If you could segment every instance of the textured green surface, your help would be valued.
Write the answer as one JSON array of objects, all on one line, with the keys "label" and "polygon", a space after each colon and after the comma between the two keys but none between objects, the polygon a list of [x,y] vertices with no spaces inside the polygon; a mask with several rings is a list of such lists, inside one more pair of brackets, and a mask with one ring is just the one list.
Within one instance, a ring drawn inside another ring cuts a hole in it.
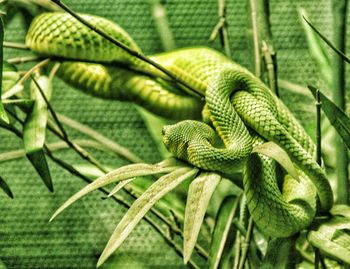
[{"label": "textured green surface", "polygon": [[[15,200],[10,200],[0,192],[0,257],[6,263],[8,268],[94,268],[98,257],[105,243],[126,209],[109,200],[102,201],[100,192],[89,196],[69,209],[52,223],[48,225],[48,220],[55,209],[72,194],[83,187],[84,183],[49,162],[56,192],[51,195],[43,185],[31,166],[24,159],[20,161],[8,162],[0,164],[0,172],[10,185],[15,195]],[[130,148],[141,157],[150,162],[155,162],[160,158],[156,153],[156,148],[135,109],[128,104],[95,99],[70,89],[63,83],[57,80],[53,95],[53,105],[57,111],[89,125],[123,145]],[[317,81],[316,69],[307,51],[307,46],[297,15],[296,6],[302,6],[306,8],[313,22],[329,35],[331,21],[329,1],[289,1],[275,0],[270,3],[272,16],[272,29],[278,56],[280,77],[304,84]],[[78,11],[104,16],[119,23],[135,40],[147,54],[161,51],[161,45],[146,1],[135,0],[131,1],[94,1],[65,1]],[[207,41],[212,28],[217,22],[216,1],[168,0],[169,23],[173,30],[177,46],[208,45]],[[162,240],[147,223],[142,222],[118,252],[124,262],[130,263],[127,268],[142,268],[138,261],[151,268],[183,268],[182,261]],[[231,45],[234,60],[250,68],[245,30],[247,15],[245,11],[245,1],[228,1],[227,7]],[[313,117],[310,113],[305,113],[301,104],[305,102],[313,102],[311,98],[302,100],[283,92],[281,96],[291,108],[305,122],[312,127]],[[0,152],[23,147],[21,141],[0,129]],[[24,42],[24,32],[18,27],[20,20],[18,16],[5,31],[5,40]],[[97,156],[106,164],[117,166],[125,164],[125,161],[96,152]],[[67,160],[81,162],[77,156],[66,151],[59,154]],[[5,59],[14,56],[13,51],[5,50]],[[77,136],[75,132],[69,131],[73,138]],[[219,43],[215,42],[213,46],[217,48]]]}]

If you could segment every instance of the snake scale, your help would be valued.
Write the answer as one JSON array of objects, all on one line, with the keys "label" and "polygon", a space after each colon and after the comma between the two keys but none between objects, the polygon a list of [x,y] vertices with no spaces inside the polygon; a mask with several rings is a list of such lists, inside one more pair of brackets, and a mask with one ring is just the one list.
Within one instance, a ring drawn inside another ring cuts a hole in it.
[{"label": "snake scale", "polygon": [[[323,169],[314,161],[315,146],[310,138],[288,109],[263,83],[246,69],[214,50],[203,47],[186,48],[150,56],[154,60],[175,74],[203,95],[203,99],[186,94],[182,87],[171,81],[152,67],[129,55],[80,23],[68,14],[56,12],[42,14],[34,19],[27,34],[26,43],[33,51],[42,55],[59,57],[61,62],[58,74],[64,81],[94,96],[133,102],[161,116],[183,120],[175,124],[163,128],[163,139],[166,146],[175,156],[205,170],[228,174],[242,168],[244,172],[244,189],[247,199],[248,207],[254,220],[264,233],[272,236],[283,237],[289,236],[307,227],[312,221],[316,213],[318,197],[320,211],[327,211],[331,208],[333,201],[332,191]],[[273,141],[286,151],[297,167],[299,181],[284,173],[272,159],[257,153],[252,153],[252,148],[266,141]],[[83,15],[83,17],[129,47],[140,52],[139,47],[126,32],[113,22],[96,16]],[[208,124],[193,119],[200,119],[202,110],[206,112]]]}]

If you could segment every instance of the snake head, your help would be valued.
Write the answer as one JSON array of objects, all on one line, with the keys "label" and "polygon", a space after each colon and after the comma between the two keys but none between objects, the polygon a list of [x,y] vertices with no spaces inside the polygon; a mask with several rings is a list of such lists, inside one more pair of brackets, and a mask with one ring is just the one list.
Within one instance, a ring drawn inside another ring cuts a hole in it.
[{"label": "snake head", "polygon": [[188,149],[190,142],[198,138],[199,136],[212,141],[212,136],[215,136],[214,132],[211,127],[204,123],[192,120],[185,120],[178,123],[171,125],[167,125],[163,127],[162,132],[163,138],[163,142],[167,149],[178,158],[184,160],[188,161]]}]

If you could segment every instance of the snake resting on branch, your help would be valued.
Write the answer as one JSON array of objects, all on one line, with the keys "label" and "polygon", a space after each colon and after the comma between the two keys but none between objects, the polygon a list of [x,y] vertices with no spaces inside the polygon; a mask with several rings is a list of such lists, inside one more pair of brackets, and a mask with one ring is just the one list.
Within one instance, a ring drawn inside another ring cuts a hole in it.
[{"label": "snake resting on branch", "polygon": [[[167,148],[178,158],[184,160],[201,169],[229,174],[243,168],[244,189],[247,199],[248,208],[255,222],[267,236],[287,237],[309,226],[318,210],[326,212],[333,206],[333,196],[329,183],[323,170],[315,161],[315,145],[285,105],[257,78],[244,68],[213,49],[202,47],[186,48],[150,56],[154,60],[201,93],[203,99],[187,94],[183,88],[149,65],[128,54],[82,24],[68,14],[56,12],[42,14],[35,18],[27,34],[26,43],[33,51],[41,55],[57,57],[62,63],[57,73],[63,80],[81,90],[98,97],[133,102],[163,117],[183,120],[176,124],[163,127],[163,140]],[[299,180],[295,179],[281,170],[274,160],[258,153],[251,153],[254,147],[268,141],[273,141],[286,151],[297,168]],[[83,15],[84,18],[134,50],[141,52],[139,47],[125,31],[111,21],[95,16]],[[199,121],[203,109],[206,123]]]}]

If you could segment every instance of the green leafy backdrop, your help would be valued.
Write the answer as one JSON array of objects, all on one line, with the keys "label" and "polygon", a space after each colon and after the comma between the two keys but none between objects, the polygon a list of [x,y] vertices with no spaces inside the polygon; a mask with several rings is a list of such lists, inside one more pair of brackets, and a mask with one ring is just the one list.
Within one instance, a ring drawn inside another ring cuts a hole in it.
[{"label": "green leafy backdrop", "polygon": [[[70,196],[86,184],[49,161],[55,189],[55,193],[49,193],[28,161],[23,158],[13,161],[0,163],[0,172],[12,189],[15,199],[11,200],[0,191],[0,258],[8,268],[94,268],[99,255],[116,224],[127,210],[110,199],[101,200],[102,194],[94,193],[73,206],[49,225],[48,220],[54,211]],[[52,103],[56,111],[78,120],[92,127],[112,139],[132,150],[143,159],[152,163],[161,160],[154,143],[136,109],[131,104],[95,99],[72,89],[56,78],[54,84]],[[298,16],[297,7],[305,7],[313,23],[325,34],[330,34],[331,25],[330,1],[298,1],[272,0],[270,4],[272,29],[275,47],[278,53],[278,69],[279,77],[305,86],[311,83],[319,86],[323,86],[307,48],[306,40]],[[115,0],[102,0],[98,1],[86,0],[70,1],[65,1],[76,11],[94,14],[106,17],[120,24],[136,41],[146,54],[150,54],[163,51],[151,14],[149,1],[145,0],[119,1]],[[169,21],[177,47],[204,45],[220,48],[219,42],[209,43],[208,40],[213,27],[218,21],[216,0],[168,0],[166,5]],[[146,222],[142,221],[112,260],[104,265],[119,264],[114,268],[185,268],[181,259]],[[251,69],[246,30],[247,20],[246,1],[227,0],[227,12],[229,27],[230,44],[234,60]],[[314,130],[313,100],[310,93],[308,98],[280,89],[281,97],[312,134]],[[22,16],[18,13],[5,30],[5,40],[23,42],[25,34]],[[0,152],[23,148],[22,141],[0,128]],[[93,151],[94,155],[108,165],[116,168],[128,162],[113,155]],[[66,151],[60,151],[59,155],[68,162],[79,164],[82,160],[73,153]],[[5,59],[21,55],[23,52],[5,49]],[[71,138],[82,138],[75,130],[68,129]],[[56,141],[50,135],[47,141]]]}]

